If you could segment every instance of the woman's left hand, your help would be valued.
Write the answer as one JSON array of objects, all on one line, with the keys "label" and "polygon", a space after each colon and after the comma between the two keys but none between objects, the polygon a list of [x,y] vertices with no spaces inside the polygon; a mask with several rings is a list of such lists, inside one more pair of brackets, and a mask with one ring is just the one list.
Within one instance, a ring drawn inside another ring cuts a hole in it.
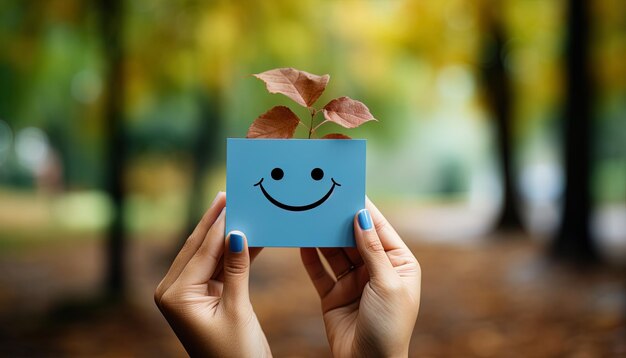
[{"label": "woman's left hand", "polygon": [[320,297],[324,321],[327,335],[333,355],[337,357],[408,357],[410,340],[419,309],[421,286],[421,270],[418,262],[410,250],[393,228],[371,201],[367,198],[366,209],[362,210],[354,217],[354,228],[356,248],[323,248],[319,251],[326,259],[333,273],[327,272],[315,248],[301,248],[302,261]]}]

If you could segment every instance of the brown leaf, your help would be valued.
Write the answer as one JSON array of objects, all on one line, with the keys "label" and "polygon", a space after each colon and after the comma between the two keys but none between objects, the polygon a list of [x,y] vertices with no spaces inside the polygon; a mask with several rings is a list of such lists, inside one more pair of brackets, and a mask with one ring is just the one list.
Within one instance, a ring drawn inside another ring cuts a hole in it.
[{"label": "brown leaf", "polygon": [[323,109],[323,113],[326,120],[334,122],[346,128],[354,128],[370,120],[376,120],[371,114],[368,108],[362,102],[351,99],[348,97],[340,97],[329,102]]},{"label": "brown leaf", "polygon": [[333,133],[325,135],[320,139],[350,139],[352,138],[348,136],[343,134],[337,133]]},{"label": "brown leaf", "polygon": [[246,136],[248,138],[292,138],[300,120],[288,107],[282,106],[275,106],[268,111],[257,118],[251,125]]},{"label": "brown leaf", "polygon": [[323,92],[331,76],[327,75],[319,76],[291,68],[279,68],[253,75],[265,82],[267,90],[271,93],[280,93],[290,98],[302,106],[309,107],[313,105]]}]

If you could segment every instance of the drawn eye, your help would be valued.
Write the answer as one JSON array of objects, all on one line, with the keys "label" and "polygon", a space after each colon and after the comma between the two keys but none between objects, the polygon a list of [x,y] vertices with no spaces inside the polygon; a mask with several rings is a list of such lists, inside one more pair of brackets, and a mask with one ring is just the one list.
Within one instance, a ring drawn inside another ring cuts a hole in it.
[{"label": "drawn eye", "polygon": [[311,171],[311,178],[317,181],[321,180],[323,178],[324,174],[323,170],[319,168],[316,168]]},{"label": "drawn eye", "polygon": [[271,177],[275,180],[280,180],[283,178],[284,174],[283,170],[280,168],[274,168],[271,172]]}]

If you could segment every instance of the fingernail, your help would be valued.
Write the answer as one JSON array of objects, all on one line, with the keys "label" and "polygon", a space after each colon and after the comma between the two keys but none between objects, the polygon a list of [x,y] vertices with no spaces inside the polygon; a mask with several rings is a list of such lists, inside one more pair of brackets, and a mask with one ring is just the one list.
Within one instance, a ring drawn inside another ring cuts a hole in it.
[{"label": "fingernail", "polygon": [[234,253],[239,253],[243,251],[244,245],[244,239],[242,235],[237,233],[232,233],[230,234],[229,247],[230,251]]},{"label": "fingernail", "polygon": [[371,217],[368,210],[366,209],[362,209],[358,214],[358,221],[359,225],[362,230],[370,230],[372,227],[372,222]]}]

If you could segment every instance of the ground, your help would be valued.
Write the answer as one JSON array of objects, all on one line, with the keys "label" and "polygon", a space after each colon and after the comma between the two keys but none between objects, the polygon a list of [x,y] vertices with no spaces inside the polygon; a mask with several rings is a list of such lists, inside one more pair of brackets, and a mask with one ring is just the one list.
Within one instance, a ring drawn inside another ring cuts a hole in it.
[{"label": "ground", "polygon": [[[626,356],[626,276],[623,270],[599,266],[582,270],[554,263],[545,257],[543,247],[520,234],[493,237],[471,245],[448,245],[407,240],[422,266],[422,302],[411,344],[411,356],[428,357],[543,357],[565,356],[586,357]],[[0,253],[0,356],[181,356],[184,351],[153,303],[153,290],[166,270],[177,245],[176,240],[169,238],[132,238],[128,259],[129,294],[126,303],[113,305],[102,302],[100,292],[103,263],[103,244],[96,236],[60,241],[53,245],[39,243],[4,248]],[[276,357],[318,357],[329,355],[316,294],[303,269],[296,249],[266,249],[254,264],[251,285],[252,302]]]}]

